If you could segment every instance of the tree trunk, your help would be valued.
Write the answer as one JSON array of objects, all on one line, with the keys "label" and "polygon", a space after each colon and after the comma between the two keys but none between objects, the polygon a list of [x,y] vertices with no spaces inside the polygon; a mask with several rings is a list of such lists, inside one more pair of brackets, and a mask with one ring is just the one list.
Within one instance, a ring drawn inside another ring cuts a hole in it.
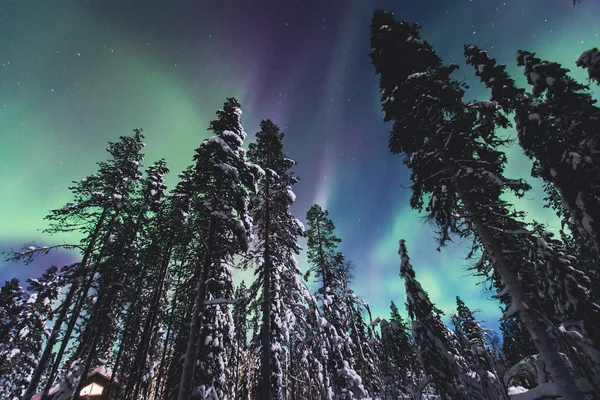
[{"label": "tree trunk", "polygon": [[[88,278],[83,287],[81,288],[80,295],[75,305],[71,315],[67,329],[62,340],[60,349],[54,361],[51,373],[42,394],[42,400],[45,400],[57,374],[59,367],[73,331],[80,314],[88,292],[93,282],[95,271],[95,269],[88,272]],[[103,257],[109,237],[108,233],[103,240],[102,247],[96,263]],[[118,215],[118,213],[112,217],[111,225],[115,222]],[[92,248],[88,255],[88,260],[91,255],[93,248]],[[98,233],[101,228],[97,226]],[[82,259],[82,266],[84,265]],[[84,267],[87,266],[87,259],[86,264]]]},{"label": "tree trunk", "polygon": [[163,373],[166,360],[166,355],[168,350],[171,334],[173,322],[172,321],[177,301],[177,297],[179,285],[178,281],[175,286],[178,289],[176,289],[172,299],[171,310],[169,314],[169,321],[163,348],[161,360],[158,371],[158,379],[153,399],[158,400],[159,399],[160,391],[163,381]]},{"label": "tree trunk", "polygon": [[[159,307],[165,280],[171,255],[171,247],[169,246],[161,267],[160,276],[152,302],[152,306],[150,311],[150,315],[147,316],[142,334],[142,342],[139,346],[136,355],[134,363],[135,366],[139,365],[142,366],[145,364],[145,359],[150,347],[151,337],[152,339],[152,328],[154,327]],[[139,386],[139,380],[138,380],[133,398],[136,399],[138,394]],[[131,374],[135,379],[140,379],[139,375],[140,369]],[[129,382],[128,384],[128,392],[129,390]]]},{"label": "tree trunk", "polygon": [[62,340],[61,345],[54,361],[52,367],[48,380],[42,393],[42,400],[46,399],[57,375],[59,367],[69,342],[72,331],[73,331],[86,296],[90,288],[93,281],[94,274],[90,274],[87,278],[87,280],[81,288],[79,292],[79,296],[74,306],[66,331]]},{"label": "tree trunk", "polygon": [[204,308],[204,303],[206,295],[206,286],[205,284],[212,261],[211,255],[215,232],[215,224],[214,217],[210,217],[209,230],[201,274],[196,291],[196,296],[193,310],[191,318],[190,329],[182,373],[181,375],[177,400],[189,400],[191,395],[198,345],[200,331]]},{"label": "tree trunk", "polygon": [[47,367],[51,357],[53,348],[59,335],[61,328],[76,292],[79,287],[79,282],[75,281],[71,285],[63,302],[61,305],[61,309],[53,326],[51,334],[45,346],[41,357],[31,378],[31,380],[23,397],[26,400],[30,400],[32,396],[36,393],[39,384],[43,373]]},{"label": "tree trunk", "polygon": [[265,195],[265,239],[264,260],[263,305],[262,326],[261,345],[262,343],[261,385],[260,398],[266,400],[272,400],[270,376],[271,368],[271,345],[270,341],[271,331],[270,327],[271,317],[271,301],[270,297],[271,289],[271,285],[270,281],[271,277],[270,235],[269,194],[269,185],[267,176],[266,192]]},{"label": "tree trunk", "polygon": [[[99,324],[101,325],[92,328],[92,339],[88,354],[85,360],[85,363],[77,384],[76,389],[72,394],[71,400],[75,400],[79,398],[79,392],[83,389],[83,385],[88,374],[91,368],[91,365],[96,354],[96,350],[104,329],[104,324]],[[110,313],[111,306],[116,293],[116,285],[112,283],[109,293],[104,295],[100,295],[95,305],[92,315],[92,320],[96,320],[96,317],[99,313],[106,314]],[[80,344],[78,350],[82,356],[85,353],[86,343]]]},{"label": "tree trunk", "polygon": [[[518,310],[523,323],[529,332],[541,356],[544,360],[558,390],[564,400],[580,400],[585,398],[579,389],[556,348],[554,342],[546,328],[534,311],[524,304],[525,294],[519,281],[510,264],[505,258],[500,244],[493,236],[478,214],[478,208],[462,182],[458,179],[453,179],[458,194],[469,213],[486,250],[491,254],[495,261],[494,267],[500,276],[510,293],[512,302]],[[455,170],[445,157],[444,161],[447,166],[449,176],[455,177]]]}]

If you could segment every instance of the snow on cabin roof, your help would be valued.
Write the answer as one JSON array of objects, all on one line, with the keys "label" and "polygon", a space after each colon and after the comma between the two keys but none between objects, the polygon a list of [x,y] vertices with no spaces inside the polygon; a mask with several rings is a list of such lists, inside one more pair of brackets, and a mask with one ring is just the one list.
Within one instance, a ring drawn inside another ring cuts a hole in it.
[{"label": "snow on cabin roof", "polygon": [[[103,366],[99,366],[92,370],[88,375],[88,379],[96,375],[101,376],[107,380],[111,380],[110,379],[112,372],[111,370]],[[48,395],[54,395],[60,388],[60,384],[56,384],[50,388]],[[30,400],[41,400],[42,396],[42,392],[35,394]],[[116,382],[118,382],[117,378],[112,379]]]},{"label": "snow on cabin roof", "polygon": [[111,376],[112,372],[111,370],[103,366],[99,366],[101,367],[97,367],[90,372],[88,376],[88,378],[92,377],[94,375],[99,375],[109,380]]}]

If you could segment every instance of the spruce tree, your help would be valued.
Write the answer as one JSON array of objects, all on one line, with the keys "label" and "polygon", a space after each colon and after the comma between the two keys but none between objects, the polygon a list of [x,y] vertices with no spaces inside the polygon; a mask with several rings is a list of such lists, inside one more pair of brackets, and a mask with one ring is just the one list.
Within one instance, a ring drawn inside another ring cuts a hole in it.
[{"label": "spruce tree", "polygon": [[20,285],[20,281],[15,278],[9,281],[6,281],[0,290],[0,370],[0,394],[4,398],[19,398],[22,394],[23,376],[15,368],[22,360],[19,340],[21,337],[20,329],[24,328],[24,314],[26,306],[27,295]]},{"label": "spruce tree", "polygon": [[337,251],[337,246],[341,241],[334,233],[335,227],[327,212],[318,205],[313,205],[307,213],[308,228],[306,232],[307,240],[307,256],[310,265],[305,277],[308,277],[310,273],[314,273],[320,284],[316,296],[321,300],[323,317],[323,340],[326,347],[327,361],[323,360],[328,376],[328,383],[333,393],[344,398],[349,398],[365,394],[365,388],[361,376],[356,373],[352,345],[347,333],[351,328],[351,312],[349,306],[345,279],[347,265],[342,254]]},{"label": "spruce tree", "polygon": [[444,66],[430,44],[420,38],[418,25],[395,20],[392,14],[378,11],[374,16],[371,28],[371,57],[376,71],[379,75],[385,121],[394,121],[389,147],[392,152],[406,154],[405,163],[411,170],[412,190],[411,207],[421,210],[428,199],[427,213],[438,227],[440,244],[444,245],[452,235],[475,238],[474,247],[482,249],[490,260],[489,266],[501,282],[511,300],[511,311],[518,311],[524,324],[535,339],[536,346],[554,379],[553,389],[566,400],[584,398],[557,348],[560,333],[545,316],[540,318],[545,312],[535,289],[535,267],[529,259],[529,252],[533,248],[536,238],[522,221],[523,216],[502,198],[503,193],[511,191],[520,197],[530,187],[521,180],[506,178],[503,173],[506,156],[497,148],[508,142],[496,135],[495,128],[508,126],[508,121],[493,102],[479,102],[467,103],[463,101],[465,85],[451,79],[450,74],[457,69],[456,65]]},{"label": "spruce tree", "polygon": [[253,233],[254,239],[251,251],[257,271],[257,279],[253,285],[256,291],[261,290],[260,302],[262,306],[261,338],[259,346],[261,351],[261,381],[259,397],[263,399],[282,399],[284,382],[283,370],[285,353],[284,346],[288,341],[293,322],[293,305],[300,302],[299,272],[294,256],[299,253],[298,238],[303,235],[303,226],[290,214],[290,208],[296,198],[291,188],[298,180],[290,170],[296,163],[284,154],[282,140],[284,135],[271,120],[263,120],[260,124],[261,131],[256,134],[256,142],[249,145],[248,159],[263,171],[258,181],[257,190],[250,203],[250,212],[254,225]]},{"label": "spruce tree", "polygon": [[404,240],[400,240],[399,252],[401,263],[400,272],[405,284],[407,298],[406,307],[412,322],[412,334],[419,348],[419,352],[425,371],[430,375],[437,390],[443,400],[468,398],[466,383],[462,379],[463,372],[467,367],[464,358],[459,354],[455,340],[452,334],[441,320],[442,311],[431,302],[427,294],[416,279],[406,248]]},{"label": "spruce tree", "polygon": [[[231,343],[232,333],[228,328],[233,326],[230,313],[226,306],[217,305],[205,307],[204,301],[219,298],[232,298],[233,287],[230,267],[233,255],[247,251],[252,223],[248,210],[248,192],[254,190],[254,178],[256,171],[246,161],[245,152],[241,147],[246,136],[240,123],[241,113],[240,104],[236,99],[228,98],[222,110],[218,111],[216,120],[211,121],[209,128],[215,135],[203,141],[196,151],[195,157],[194,184],[195,194],[192,207],[196,215],[194,226],[195,233],[202,238],[198,262],[200,275],[196,286],[183,367],[178,392],[178,400],[188,400],[194,387],[203,387],[205,391],[215,390],[219,396],[223,396],[230,381],[226,368],[227,360],[226,346]],[[199,360],[198,375],[194,383],[195,367]]]},{"label": "spruce tree", "polygon": [[[27,393],[32,396],[40,379],[50,360],[50,357],[65,321],[67,325],[43,391],[45,396],[53,384],[76,326],[80,318],[91,287],[102,288],[103,298],[110,301],[109,287],[116,287],[108,283],[111,279],[111,273],[107,273],[105,256],[123,221],[120,216],[131,196],[141,175],[139,169],[143,156],[140,150],[144,147],[142,131],[137,128],[132,136],[121,136],[118,142],[108,144],[109,159],[98,163],[99,167],[98,173],[76,181],[70,189],[73,194],[73,200],[60,209],[53,210],[46,218],[50,221],[50,226],[45,232],[51,234],[67,231],[77,232],[82,238],[80,244],[70,246],[81,251],[81,261],[71,267],[65,275],[65,281],[69,288],[61,306],[48,341],[46,343],[40,360],[34,372]],[[79,378],[84,370],[89,368],[96,354],[95,348],[102,333],[107,333],[104,328],[114,327],[112,322],[105,327],[103,317],[98,319],[86,318],[95,328],[90,325],[84,328],[89,334],[83,333],[77,340],[79,351],[65,371],[63,394],[67,396],[77,393],[76,386],[80,383]],[[106,302],[96,303],[99,309],[108,305]]]},{"label": "spruce tree", "polygon": [[337,251],[337,245],[342,241],[334,233],[335,227],[331,219],[327,210],[323,210],[320,206],[315,204],[309,210],[306,216],[309,226],[306,232],[307,240],[307,256],[310,266],[306,273],[305,278],[313,274],[320,280],[320,284],[318,292],[321,296],[325,296],[326,289],[332,290],[335,273],[333,264]]},{"label": "spruce tree", "polygon": [[165,196],[167,187],[163,178],[169,171],[164,160],[159,160],[148,168],[141,182],[140,194],[136,206],[140,221],[137,235],[138,249],[136,257],[138,261],[125,279],[132,291],[124,295],[120,307],[120,331],[121,337],[112,367],[113,379],[118,378],[120,385],[113,385],[121,391],[119,397],[125,399],[138,397],[138,393],[147,388],[154,373],[153,368],[155,361],[150,355],[156,353],[152,348],[160,322],[160,318],[163,314],[161,305],[165,303],[165,292],[168,288],[167,273],[174,240],[172,229],[177,222],[177,216],[170,213],[171,201]]},{"label": "spruce tree", "polygon": [[590,274],[596,288],[600,283],[600,279],[593,260],[598,258],[599,240],[598,231],[600,218],[597,214],[598,198],[597,137],[600,132],[597,122],[600,112],[589,92],[589,88],[574,81],[559,64],[541,60],[532,53],[520,51],[517,58],[518,64],[524,66],[528,81],[533,87],[532,95],[526,94],[524,90],[516,87],[514,81],[505,71],[505,65],[500,65],[484,51],[470,44],[463,49],[468,63],[475,67],[476,74],[492,91],[492,100],[498,102],[506,112],[514,112],[519,143],[534,162],[531,176],[543,178],[547,207],[553,208],[562,222],[563,231],[567,226],[572,234],[563,233],[563,239],[579,242],[577,246],[571,244],[570,249],[578,255],[577,267]]},{"label": "spruce tree", "polygon": [[139,131],[132,137],[121,137],[121,140],[110,147],[115,156],[115,170],[111,164],[107,172],[107,180],[115,185],[109,190],[117,212],[113,215],[112,222],[107,231],[108,236],[98,257],[93,301],[85,308],[86,322],[78,339],[76,349],[69,362],[72,366],[79,365],[67,372],[77,374],[76,384],[70,387],[72,399],[76,398],[83,386],[84,380],[94,366],[103,366],[111,357],[113,348],[117,341],[120,316],[125,307],[127,292],[124,288],[132,285],[136,275],[141,271],[139,255],[141,245],[140,236],[147,222],[144,217],[145,209],[140,209],[138,200],[142,174],[141,169],[143,141],[143,135]]},{"label": "spruce tree", "polygon": [[3,323],[2,327],[0,348],[0,397],[12,399],[23,397],[36,366],[48,331],[50,322],[54,316],[53,303],[57,300],[62,283],[61,276],[57,267],[51,266],[38,278],[29,278],[26,290],[22,290],[17,279],[7,282],[0,292],[0,307],[4,315],[0,315],[0,319]]},{"label": "spruce tree", "polygon": [[[596,213],[598,171],[594,161],[598,153],[596,138],[600,132],[597,120],[600,113],[586,86],[575,82],[559,64],[540,60],[535,54],[524,51],[518,51],[517,63],[524,66],[528,82],[533,86],[532,95],[526,95],[523,90],[516,89],[513,81],[499,64],[485,52],[474,46],[464,46],[468,63],[476,67],[476,73],[487,86],[492,88],[493,95],[502,88],[504,94],[495,96],[506,111],[515,111],[515,120],[520,143],[528,156],[534,160],[532,174],[545,180],[550,205],[557,210],[557,214],[567,220],[562,224],[574,226],[573,233],[582,240],[581,250],[589,246],[588,242],[598,250],[598,227]],[[576,333],[566,332],[573,338],[581,336],[581,340],[575,339],[582,352],[596,364],[600,363],[599,353],[600,341],[598,321],[600,309],[589,297],[590,279],[573,265],[578,259],[567,254],[561,242],[554,239],[540,225],[534,225],[535,237],[531,238],[532,255],[535,262],[534,274],[539,284],[535,286],[539,305],[545,308],[544,315],[558,325]],[[577,356],[567,344],[565,351],[575,365]],[[581,365],[577,368],[583,375],[589,370],[588,366]],[[557,204],[559,195],[564,210]]]},{"label": "spruce tree", "polygon": [[383,351],[382,356],[382,378],[384,381],[384,395],[391,395],[393,399],[401,395],[408,396],[414,393],[420,382],[416,379],[419,374],[421,367],[419,363],[417,351],[413,340],[409,323],[402,318],[397,307],[392,300],[390,307],[390,321],[383,320],[380,325],[381,331]]},{"label": "spruce tree", "polygon": [[508,395],[503,383],[502,378],[496,370],[494,361],[486,345],[486,333],[476,320],[472,312],[466,305],[459,296],[456,297],[457,309],[455,316],[455,327],[467,340],[469,347],[468,346],[467,360],[470,365],[470,369],[477,373],[481,391],[482,399],[497,399],[508,400]]}]

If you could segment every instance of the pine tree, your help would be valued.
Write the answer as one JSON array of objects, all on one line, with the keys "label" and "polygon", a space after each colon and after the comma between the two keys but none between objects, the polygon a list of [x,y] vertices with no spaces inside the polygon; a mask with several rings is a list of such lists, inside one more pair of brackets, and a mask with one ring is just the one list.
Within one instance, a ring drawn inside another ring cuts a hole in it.
[{"label": "pine tree", "polygon": [[261,130],[256,135],[256,142],[249,145],[248,158],[262,170],[261,178],[258,182],[257,191],[250,204],[251,214],[254,224],[254,242],[251,250],[257,270],[257,279],[252,287],[261,290],[262,315],[260,344],[261,354],[261,385],[259,397],[265,399],[283,399],[283,387],[284,346],[289,340],[290,331],[294,322],[292,306],[300,301],[300,289],[297,284],[299,272],[294,256],[299,253],[298,239],[303,233],[303,226],[290,214],[290,207],[295,200],[295,195],[292,191],[292,187],[298,180],[290,170],[296,163],[284,155],[282,140],[284,135],[271,120],[262,120],[260,126]]},{"label": "pine tree", "polygon": [[470,369],[477,373],[483,399],[497,399],[508,400],[508,396],[501,377],[496,370],[492,356],[486,346],[486,333],[475,319],[472,311],[466,305],[459,296],[456,296],[457,308],[454,321],[456,329],[465,337],[468,342],[468,355],[467,360],[470,365]]},{"label": "pine tree", "polygon": [[[107,194],[113,198],[115,210],[111,223],[107,230],[108,235],[97,260],[95,290],[94,300],[84,312],[88,317],[81,334],[78,338],[76,350],[70,360],[69,365],[78,365],[76,384],[68,390],[72,390],[71,399],[76,398],[89,371],[95,366],[100,366],[109,360],[118,335],[120,313],[124,306],[126,292],[123,287],[130,285],[132,279],[140,270],[139,250],[140,246],[139,236],[145,223],[142,210],[138,207],[139,184],[142,177],[141,166],[143,159],[142,149],[145,145],[140,130],[132,137],[121,137],[121,141],[109,146],[116,162],[108,164],[104,173],[106,182],[111,184]],[[76,368],[72,368],[68,373],[72,373]]]},{"label": "pine tree", "polygon": [[[219,298],[232,298],[233,288],[230,264],[232,255],[247,251],[252,222],[248,212],[248,191],[254,191],[254,175],[257,171],[246,163],[245,152],[241,147],[246,136],[240,123],[241,111],[238,101],[229,97],[221,110],[217,111],[217,119],[212,121],[209,128],[215,135],[203,141],[194,156],[195,167],[193,208],[197,219],[193,222],[195,233],[202,238],[198,262],[201,273],[195,291],[195,296],[178,395],[178,400],[188,400],[194,386],[195,366],[199,360],[197,383],[207,391],[215,390],[220,397],[225,393],[228,380],[226,345],[231,344],[233,323],[228,309],[219,305],[204,307],[204,301]],[[205,324],[207,329],[201,329],[201,324]]]},{"label": "pine tree", "polygon": [[318,292],[321,296],[325,296],[327,288],[333,289],[333,284],[335,273],[332,264],[337,252],[337,245],[342,241],[334,233],[335,227],[331,219],[328,218],[329,213],[318,205],[313,205],[307,213],[306,218],[309,224],[309,227],[306,233],[307,239],[307,255],[310,266],[305,275],[306,280],[312,272],[321,282]]},{"label": "pine tree", "polygon": [[[590,238],[596,249],[600,253],[600,214],[597,214],[598,202],[597,197],[600,192],[596,187],[598,183],[598,168],[594,165],[598,150],[597,137],[600,133],[597,120],[600,115],[600,109],[596,107],[587,87],[576,82],[568,76],[568,71],[558,64],[540,60],[534,53],[520,51],[517,58],[518,64],[525,67],[525,75],[532,86],[534,99],[530,99],[526,104],[529,109],[517,109],[516,120],[520,143],[529,157],[534,159],[536,163],[534,172],[548,182],[552,182],[561,195],[564,206],[569,212],[579,233]],[[539,97],[545,94],[545,99]],[[545,144],[540,146],[540,140]]]},{"label": "pine tree", "polygon": [[8,330],[2,329],[2,341],[0,345],[0,368],[0,395],[7,398],[20,398],[24,395],[29,383],[31,375],[35,369],[48,329],[48,323],[53,317],[54,311],[52,304],[58,297],[62,281],[57,267],[51,266],[38,278],[31,278],[27,279],[28,284],[26,292],[19,288],[17,279],[6,283],[2,289],[0,306],[7,315],[0,316],[1,320],[10,324]]},{"label": "pine tree", "polygon": [[4,398],[11,399],[20,397],[23,383],[23,378],[18,370],[14,371],[15,366],[21,361],[21,350],[18,341],[20,338],[20,331],[19,327],[23,326],[23,316],[27,299],[27,295],[21,287],[18,279],[15,278],[9,281],[6,281],[0,290],[0,394]]},{"label": "pine tree", "polygon": [[390,395],[396,399],[399,395],[408,396],[414,393],[420,382],[415,379],[419,374],[421,367],[418,360],[417,351],[412,338],[411,329],[407,322],[402,318],[397,307],[392,300],[390,307],[390,321],[381,321],[382,348],[382,378],[384,382],[384,395]]},{"label": "pine tree", "polygon": [[575,265],[591,275],[596,287],[600,282],[600,278],[592,260],[598,258],[598,233],[600,216],[596,215],[598,191],[598,169],[595,165],[598,151],[597,137],[600,132],[596,122],[600,112],[590,94],[587,86],[579,84],[568,76],[568,71],[556,63],[541,60],[532,53],[520,51],[518,55],[518,64],[524,66],[529,83],[533,86],[533,95],[525,94],[523,89],[516,88],[515,83],[505,71],[505,65],[500,65],[483,50],[471,45],[465,47],[464,52],[468,63],[475,67],[476,74],[492,91],[492,100],[498,102],[506,112],[514,112],[519,141],[525,152],[534,162],[531,176],[543,178],[547,207],[553,208],[562,222],[562,228],[568,227],[572,234],[563,234],[563,238],[576,240],[579,244],[570,248],[577,253],[579,262]]},{"label": "pine tree", "polygon": [[444,245],[452,235],[475,238],[474,247],[482,250],[491,261],[488,265],[501,282],[511,300],[511,311],[518,311],[554,379],[553,389],[566,400],[584,398],[556,346],[560,334],[547,317],[538,317],[545,312],[535,289],[535,267],[528,257],[536,239],[522,221],[522,215],[500,197],[504,192],[511,191],[520,197],[530,187],[521,180],[509,179],[502,174],[507,157],[497,148],[508,142],[496,135],[495,128],[508,126],[508,121],[493,102],[463,103],[465,85],[450,79],[450,74],[457,69],[456,65],[444,66],[430,44],[420,38],[418,25],[395,20],[392,14],[379,11],[375,13],[371,27],[371,57],[380,81],[385,121],[395,121],[388,146],[392,152],[406,154],[405,163],[412,170],[413,192],[411,207],[421,210],[428,198],[427,212],[439,229],[440,245]]},{"label": "pine tree", "polygon": [[306,279],[312,272],[321,284],[317,292],[317,296],[321,301],[324,320],[322,325],[324,329],[323,340],[326,347],[327,361],[323,360],[328,376],[326,381],[333,393],[344,398],[352,398],[366,394],[362,379],[356,372],[353,362],[354,358],[351,340],[347,333],[351,328],[350,324],[352,320],[348,300],[345,278],[347,265],[342,254],[336,250],[341,240],[334,234],[335,227],[327,212],[317,205],[313,205],[307,213],[308,228],[306,232],[307,240],[307,255],[310,266],[305,276]]},{"label": "pine tree", "polygon": [[165,194],[167,187],[163,178],[169,171],[164,160],[160,160],[151,165],[146,171],[146,176],[142,179],[140,195],[136,205],[140,221],[137,237],[138,248],[136,268],[129,273],[125,280],[132,291],[124,295],[120,306],[121,336],[112,369],[112,380],[118,377],[120,393],[120,398],[137,398],[139,392],[148,387],[153,373],[154,360],[149,355],[157,353],[152,348],[159,324],[165,299],[165,293],[168,288],[167,273],[174,240],[172,229],[179,219],[169,208],[171,204]]},{"label": "pine tree", "polygon": [[[515,111],[515,119],[520,143],[528,156],[534,160],[532,175],[540,177],[545,180],[550,205],[556,209],[559,216],[564,216],[563,225],[571,225],[573,233],[583,240],[581,249],[588,247],[588,241],[598,250],[599,226],[595,221],[597,194],[596,183],[598,172],[594,160],[597,156],[598,117],[600,113],[588,91],[589,87],[576,83],[559,64],[540,60],[535,54],[523,51],[518,52],[517,62],[524,67],[528,81],[533,87],[533,95],[525,95],[522,90],[516,89],[513,81],[504,70],[504,66],[499,65],[483,51],[474,46],[465,46],[465,53],[468,62],[476,67],[476,72],[487,86],[492,88],[492,93],[502,87],[506,96],[507,89],[512,92],[512,97],[497,96],[499,103],[508,111]],[[568,331],[574,329],[576,333],[567,332],[576,341],[582,352],[596,364],[600,363],[598,350],[600,343],[598,320],[600,308],[589,299],[589,278],[573,266],[577,258],[567,255],[561,242],[554,239],[540,226],[534,226],[536,237],[532,241],[532,254],[535,261],[535,275],[539,284],[535,286],[539,306],[545,308],[544,313],[547,318]],[[572,346],[566,345],[564,350],[574,364],[579,356],[570,350]],[[582,375],[589,371],[589,367],[582,364],[576,367]],[[562,201],[562,211],[558,201],[559,195]]]},{"label": "pine tree", "polygon": [[175,283],[170,297],[171,307],[167,321],[168,336],[163,344],[163,359],[159,368],[165,371],[162,384],[160,388],[161,398],[176,398],[181,374],[181,359],[185,352],[188,340],[190,318],[194,304],[197,286],[201,275],[201,265],[198,261],[201,256],[202,249],[195,231],[195,222],[199,219],[193,205],[196,194],[194,166],[188,166],[179,176],[179,182],[170,194],[171,204],[170,217],[176,222],[170,229],[170,233],[174,239],[172,255],[172,278]]},{"label": "pine tree", "polygon": [[419,348],[421,359],[425,370],[431,377],[438,392],[442,399],[459,399],[468,398],[466,384],[461,378],[461,370],[466,370],[466,363],[458,351],[455,340],[451,333],[441,320],[442,311],[431,302],[427,294],[416,279],[414,271],[410,263],[404,240],[400,240],[399,254],[401,258],[401,275],[405,282],[407,298],[406,307],[412,322],[412,334]]},{"label": "pine tree", "polygon": [[[373,330],[373,322],[371,318],[370,305],[358,297],[350,287],[353,265],[349,262],[345,262],[341,253],[338,253],[338,263],[342,263],[339,268],[341,272],[338,279],[341,283],[341,294],[345,308],[335,312],[341,312],[345,313],[346,325],[349,331],[348,338],[351,344],[352,356],[352,364],[357,373],[361,378],[364,387],[367,389],[370,396],[379,395],[381,390],[381,383],[379,367],[379,362],[375,348],[379,347],[380,341],[376,336]],[[366,323],[363,316],[364,312],[369,314],[370,325]]]},{"label": "pine tree", "polygon": [[[108,144],[109,159],[98,163],[99,169],[98,173],[76,181],[70,189],[73,194],[73,200],[62,208],[54,210],[46,217],[50,222],[50,226],[45,232],[50,234],[67,231],[78,232],[82,237],[79,245],[64,246],[82,251],[81,261],[71,267],[65,275],[65,282],[69,287],[53,326],[49,339],[46,343],[40,360],[34,372],[27,392],[29,396],[34,394],[42,374],[46,370],[54,347],[65,322],[68,322],[43,391],[45,396],[53,384],[74,331],[91,288],[98,285],[104,275],[103,262],[108,247],[114,237],[113,233],[119,224],[121,213],[140,176],[139,169],[143,156],[140,152],[144,145],[141,130],[134,130],[134,136],[122,136],[118,142]],[[78,362],[79,368],[74,364],[67,372],[65,393],[76,393],[76,387],[85,365]],[[97,335],[95,333],[82,343],[83,336],[77,340],[82,344],[81,350],[92,356],[89,360],[91,364],[95,351],[89,351]],[[23,254],[26,258],[48,250],[31,248]],[[101,321],[86,318],[99,327],[103,326]]]}]

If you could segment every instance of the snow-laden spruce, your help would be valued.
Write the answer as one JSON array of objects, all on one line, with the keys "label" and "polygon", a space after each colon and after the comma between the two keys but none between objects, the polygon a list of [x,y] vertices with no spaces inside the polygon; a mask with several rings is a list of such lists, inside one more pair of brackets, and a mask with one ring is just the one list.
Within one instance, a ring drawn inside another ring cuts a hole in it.
[{"label": "snow-laden spruce", "polygon": [[44,341],[51,329],[51,321],[54,317],[53,303],[58,297],[62,281],[62,277],[57,267],[49,267],[39,279],[27,279],[28,285],[25,291],[21,288],[18,279],[13,279],[6,282],[0,290],[0,397],[10,399],[23,397],[36,367],[43,348]]},{"label": "snow-laden spruce", "polygon": [[[507,390],[504,384],[501,376],[498,372],[492,355],[486,345],[486,338],[487,334],[474,317],[473,313],[466,305],[461,298],[457,296],[457,311],[452,317],[455,329],[455,334],[461,347],[465,349],[464,354],[470,370],[476,373],[475,379],[479,398],[493,400],[508,400]],[[474,384],[471,379],[470,384]],[[470,396],[474,399],[478,397]]]},{"label": "snow-laden spruce", "polygon": [[231,390],[231,370],[226,367],[231,356],[229,344],[234,340],[232,318],[229,308],[218,306],[204,306],[204,301],[216,298],[230,298],[234,295],[230,264],[234,255],[247,250],[251,238],[252,220],[248,211],[249,193],[255,189],[255,177],[259,170],[246,161],[245,151],[241,146],[246,136],[240,121],[242,112],[238,100],[229,97],[222,109],[217,111],[217,119],[212,121],[209,128],[215,135],[203,141],[196,150],[193,183],[194,194],[192,204],[195,218],[193,222],[195,234],[200,238],[197,249],[196,270],[200,272],[196,285],[187,341],[184,354],[184,361],[180,376],[177,399],[187,400],[193,392],[214,390],[222,398]]},{"label": "snow-laden spruce", "polygon": [[465,379],[468,371],[468,367],[466,361],[459,352],[455,337],[441,320],[442,311],[433,304],[417,280],[409,258],[404,240],[400,240],[399,254],[401,259],[400,274],[404,280],[407,298],[406,303],[406,308],[412,321],[412,334],[419,347],[419,356],[426,372],[430,377],[439,394],[443,400],[454,400],[471,398]]},{"label": "snow-laden spruce", "polygon": [[[324,349],[327,355],[327,360],[323,363],[330,393],[342,399],[348,399],[366,395],[368,391],[366,387],[373,386],[371,382],[363,382],[365,376],[359,376],[357,372],[358,363],[363,365],[361,373],[365,375],[370,364],[375,367],[373,362],[368,360],[361,351],[360,340],[354,343],[348,333],[356,328],[355,299],[351,298],[354,294],[347,290],[349,281],[348,264],[341,253],[337,251],[337,247],[341,240],[334,233],[335,227],[327,212],[318,205],[312,205],[307,214],[308,228],[306,232],[307,238],[307,254],[310,267],[305,275],[306,279],[312,272],[319,283],[316,296],[320,300],[323,314],[322,321]],[[359,335],[354,335],[357,340]]]},{"label": "snow-laden spruce", "polygon": [[[136,129],[133,136],[121,136],[118,142],[108,144],[109,159],[98,163],[99,169],[98,173],[75,182],[71,189],[74,200],[62,208],[54,210],[46,217],[51,223],[46,232],[52,234],[70,230],[82,235],[81,243],[76,248],[81,251],[81,260],[70,269],[65,277],[68,289],[40,360],[32,377],[28,390],[29,395],[35,393],[43,372],[48,366],[54,348],[64,323],[68,322],[56,355],[52,360],[50,372],[43,389],[44,393],[48,393],[58,374],[59,369],[66,366],[60,396],[67,398],[75,396],[81,383],[81,374],[86,372],[101,358],[105,358],[111,348],[110,344],[115,332],[116,326],[113,303],[122,291],[123,277],[133,260],[134,238],[129,234],[136,224],[132,224],[134,201],[142,174],[140,169],[143,158],[141,151],[145,145],[141,130]],[[65,362],[65,356],[74,332],[78,333],[75,343],[76,347]],[[123,232],[116,241],[116,232]],[[76,332],[75,327],[80,321],[81,325]],[[92,292],[93,296],[89,302],[88,297]],[[99,343],[103,343],[103,347],[99,348]]]},{"label": "snow-laden spruce", "polygon": [[301,289],[298,285],[300,271],[294,258],[299,252],[298,238],[304,233],[302,227],[292,215],[289,209],[296,198],[291,188],[298,180],[291,170],[297,164],[285,155],[282,142],[284,135],[271,120],[263,120],[260,124],[260,130],[256,135],[256,142],[249,145],[248,159],[257,166],[260,172],[256,193],[251,197],[250,212],[253,222],[253,239],[250,250],[251,262],[256,270],[256,279],[251,288],[256,303],[253,307],[261,310],[260,335],[251,344],[251,348],[260,351],[260,379],[259,386],[253,390],[258,399],[283,399],[284,389],[292,378],[284,375],[284,366],[289,356],[285,350],[290,342],[290,334],[295,328],[294,305],[301,302]]},{"label": "snow-laden spruce", "polygon": [[[531,280],[535,274],[536,267],[528,258],[536,237],[526,231],[527,225],[522,222],[522,215],[502,198],[508,190],[521,197],[529,186],[521,180],[506,178],[503,173],[506,157],[498,148],[508,142],[496,134],[496,127],[506,128],[509,123],[496,104],[463,102],[465,85],[450,78],[450,74],[457,69],[456,65],[443,66],[442,62],[429,43],[420,39],[419,25],[394,20],[393,14],[377,11],[374,16],[371,28],[371,57],[380,81],[385,121],[395,121],[388,145],[392,152],[406,154],[405,163],[411,170],[412,190],[411,207],[423,210],[427,199],[429,218],[438,225],[440,245],[444,245],[452,235],[474,238],[473,250],[483,250],[487,270],[481,272],[493,278],[499,290],[505,289],[511,304],[510,312],[518,311],[524,325],[531,334],[540,353],[553,377],[556,393],[565,399],[580,400],[584,396],[557,349],[557,341],[561,335],[547,316]],[[425,73],[416,78],[408,79],[413,73]],[[391,29],[379,30],[381,25],[388,25]]]}]

